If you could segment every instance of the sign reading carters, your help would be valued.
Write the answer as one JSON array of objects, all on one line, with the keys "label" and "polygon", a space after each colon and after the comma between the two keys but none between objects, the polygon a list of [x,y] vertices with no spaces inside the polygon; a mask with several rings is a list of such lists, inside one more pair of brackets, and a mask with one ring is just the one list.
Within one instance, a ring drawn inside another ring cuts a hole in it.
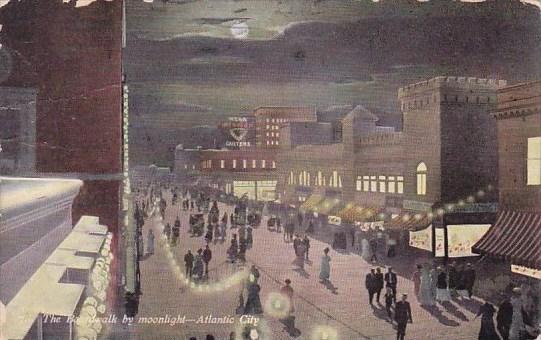
[{"label": "sign reading carters", "polygon": [[255,122],[252,117],[229,117],[227,121],[222,123],[221,127],[228,130],[228,132],[230,139],[226,141],[226,147],[250,147],[252,144],[252,139],[254,138]]}]

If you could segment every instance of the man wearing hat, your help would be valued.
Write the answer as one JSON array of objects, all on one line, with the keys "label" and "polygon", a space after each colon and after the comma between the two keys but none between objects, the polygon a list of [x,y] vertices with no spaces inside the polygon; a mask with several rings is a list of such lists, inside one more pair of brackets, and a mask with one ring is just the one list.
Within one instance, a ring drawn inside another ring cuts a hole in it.
[{"label": "man wearing hat", "polygon": [[463,275],[464,285],[467,291],[470,298],[472,297],[473,289],[475,282],[476,277],[476,273],[471,263],[467,263],[466,268],[464,271]]},{"label": "man wearing hat", "polygon": [[413,323],[410,304],[407,300],[407,294],[403,294],[401,301],[397,302],[395,306],[395,320],[397,323],[397,340],[404,340],[406,332],[407,323],[409,322]]}]

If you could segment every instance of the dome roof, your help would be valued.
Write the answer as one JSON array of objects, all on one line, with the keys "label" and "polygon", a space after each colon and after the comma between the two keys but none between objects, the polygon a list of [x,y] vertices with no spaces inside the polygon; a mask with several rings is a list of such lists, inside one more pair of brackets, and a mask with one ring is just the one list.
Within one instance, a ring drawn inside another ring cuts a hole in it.
[{"label": "dome roof", "polygon": [[361,105],[357,105],[353,110],[348,113],[344,119],[358,119],[368,121],[374,121],[374,122],[379,120],[379,118],[370,111],[363,106]]}]

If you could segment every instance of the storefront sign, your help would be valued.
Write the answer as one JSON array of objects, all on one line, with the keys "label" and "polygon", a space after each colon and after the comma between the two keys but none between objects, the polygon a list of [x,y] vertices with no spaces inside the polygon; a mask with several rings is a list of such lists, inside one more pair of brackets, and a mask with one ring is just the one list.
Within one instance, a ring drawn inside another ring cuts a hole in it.
[{"label": "storefront sign", "polygon": [[429,251],[431,252],[433,248],[433,238],[432,225],[429,225],[427,228],[419,231],[409,231],[409,245],[416,248]]},{"label": "storefront sign", "polygon": [[453,212],[474,213],[481,212],[489,212],[496,213],[498,210],[498,204],[496,203],[467,203],[469,204],[459,205],[454,205],[453,210]]},{"label": "storefront sign", "polygon": [[340,226],[341,224],[341,218],[337,216],[328,216],[328,223],[331,224]]},{"label": "storefront sign", "polygon": [[402,205],[403,209],[408,210],[426,212],[431,212],[432,210],[432,204],[424,202],[415,201],[409,200],[404,200]]},{"label": "storefront sign", "polygon": [[480,240],[486,232],[490,229],[491,225],[489,224],[478,225],[474,224],[470,224],[466,225],[447,225],[448,249],[448,257],[461,257],[480,256],[471,251],[472,246]]},{"label": "storefront sign", "polygon": [[523,266],[515,265],[511,264],[511,272],[516,273],[530,277],[538,279],[541,279],[541,270],[527,267]]},{"label": "storefront sign", "polygon": [[384,221],[376,221],[371,223],[371,229],[376,230],[384,231]]},{"label": "storefront sign", "polygon": [[231,138],[232,136],[232,140],[226,141],[226,146],[231,147],[246,147],[251,145],[249,134],[253,129],[253,119],[250,117],[229,117],[227,122],[222,123],[221,127],[228,130]]},{"label": "storefront sign", "polygon": [[444,229],[440,228],[436,228],[435,231],[435,257],[444,257],[445,255],[445,234]]}]

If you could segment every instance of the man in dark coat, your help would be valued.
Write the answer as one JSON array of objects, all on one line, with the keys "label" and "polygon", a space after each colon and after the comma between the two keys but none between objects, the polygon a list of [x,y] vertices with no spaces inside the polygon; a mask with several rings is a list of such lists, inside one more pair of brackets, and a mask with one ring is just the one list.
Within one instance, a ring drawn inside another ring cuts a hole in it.
[{"label": "man in dark coat", "polygon": [[395,320],[397,323],[397,340],[404,340],[406,332],[407,322],[413,323],[410,304],[407,300],[407,294],[403,294],[401,301],[397,302],[395,308]]},{"label": "man in dark coat", "polygon": [[380,304],[380,296],[381,292],[384,287],[384,276],[382,272],[381,273],[381,268],[378,267],[376,270],[375,276],[376,282],[376,295],[377,303]]},{"label": "man in dark coat", "polygon": [[192,277],[192,273],[193,267],[194,257],[190,250],[187,250],[189,251],[185,254],[184,259],[186,271],[186,276],[190,278]]},{"label": "man in dark coat", "polygon": [[393,268],[389,267],[387,272],[384,277],[384,279],[386,283],[386,287],[387,287],[391,288],[394,298],[395,303],[396,301],[397,277],[396,273],[393,272]]},{"label": "man in dark coat", "polygon": [[209,245],[206,245],[202,255],[204,264],[205,264],[205,274],[208,275],[208,270],[209,262],[211,261],[212,257],[212,252],[209,247]]},{"label": "man in dark coat", "polygon": [[509,340],[509,335],[510,329],[512,322],[513,311],[513,307],[509,299],[504,295],[503,297],[503,301],[500,303],[496,319],[497,323],[497,328],[503,340]]},{"label": "man in dark coat", "polygon": [[476,277],[476,273],[474,269],[473,268],[471,263],[467,263],[467,267],[464,271],[463,276],[464,284],[470,298],[472,297],[474,284],[475,284]]},{"label": "man in dark coat", "polygon": [[369,296],[369,301],[370,305],[373,305],[373,298],[375,294],[377,289],[377,285],[375,271],[374,269],[371,269],[370,273],[367,274],[365,280],[365,286],[368,292]]}]

